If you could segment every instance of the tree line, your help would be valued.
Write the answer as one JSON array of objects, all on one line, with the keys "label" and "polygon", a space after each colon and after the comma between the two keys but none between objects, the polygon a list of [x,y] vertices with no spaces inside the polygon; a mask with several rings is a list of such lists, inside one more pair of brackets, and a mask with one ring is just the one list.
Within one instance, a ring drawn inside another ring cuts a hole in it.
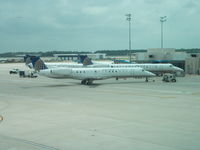
[{"label": "tree line", "polygon": [[[126,56],[130,54],[130,53],[145,52],[148,50],[142,49],[139,50],[130,50],[132,51],[126,50],[98,50],[94,52],[84,51],[85,52],[79,51],[55,51],[39,52],[12,52],[2,53],[1,52],[0,57],[14,57],[26,55],[26,54],[39,56],[44,57],[53,57],[53,54],[82,54],[99,53],[104,53],[108,56]],[[200,48],[195,48],[193,49],[177,49],[175,50],[179,52],[196,53],[200,53]]]}]

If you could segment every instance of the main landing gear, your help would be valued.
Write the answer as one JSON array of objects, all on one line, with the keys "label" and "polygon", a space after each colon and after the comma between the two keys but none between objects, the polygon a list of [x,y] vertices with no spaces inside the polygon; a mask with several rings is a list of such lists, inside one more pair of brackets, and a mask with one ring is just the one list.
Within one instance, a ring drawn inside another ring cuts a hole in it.
[{"label": "main landing gear", "polygon": [[93,81],[93,80],[86,79],[88,80],[83,80],[82,79],[81,84],[86,85],[91,85]]}]

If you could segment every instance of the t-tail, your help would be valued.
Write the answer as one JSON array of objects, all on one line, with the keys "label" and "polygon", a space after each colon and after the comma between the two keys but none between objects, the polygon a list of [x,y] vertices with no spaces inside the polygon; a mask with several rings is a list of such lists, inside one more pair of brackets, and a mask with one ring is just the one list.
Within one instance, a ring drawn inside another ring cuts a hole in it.
[{"label": "t-tail", "polygon": [[93,64],[90,58],[86,55],[79,55],[78,58],[80,64],[81,62],[84,66],[91,65]]},{"label": "t-tail", "polygon": [[46,65],[44,63],[40,58],[39,56],[34,56],[26,55],[25,57],[24,55],[24,60],[26,65],[30,68],[34,68],[36,71],[45,70],[43,69],[48,69]]}]

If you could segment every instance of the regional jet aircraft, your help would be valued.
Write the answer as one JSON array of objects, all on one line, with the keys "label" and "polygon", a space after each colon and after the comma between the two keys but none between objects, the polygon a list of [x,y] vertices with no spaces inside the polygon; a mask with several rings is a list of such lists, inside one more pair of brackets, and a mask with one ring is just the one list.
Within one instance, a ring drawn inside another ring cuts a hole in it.
[{"label": "regional jet aircraft", "polygon": [[81,80],[81,84],[93,84],[91,83],[95,80],[101,80],[111,78],[121,78],[140,77],[144,77],[146,78],[155,76],[156,75],[152,73],[144,70],[144,69],[137,67],[139,68],[134,67],[136,68],[65,68],[60,67],[56,68],[40,70],[39,75],[45,76],[51,78],[69,78]]},{"label": "regional jet aircraft", "polygon": [[39,57],[32,57],[30,60],[35,70],[37,70],[39,75],[45,76],[51,78],[69,78],[81,80],[81,84],[93,84],[91,83],[95,80],[99,80],[111,78],[120,78],[139,77],[145,77],[147,82],[147,78],[155,76],[156,75],[152,73],[147,71],[139,67],[129,68],[122,68],[124,67],[118,68],[110,68],[106,67],[96,68],[97,67],[89,68],[74,68],[60,67],[56,67],[48,69],[48,68],[44,63]]},{"label": "regional jet aircraft", "polygon": [[[87,57],[83,56],[85,57],[80,58],[80,62],[82,62],[82,64],[78,64],[60,63],[45,63],[45,64],[47,67],[48,68],[67,67],[70,68],[79,68],[88,66],[86,67],[91,68],[96,67],[111,68],[131,68],[140,67],[148,71],[159,74],[168,73],[183,72],[183,69],[182,69],[171,64],[154,64],[150,63],[140,64],[113,64],[107,63],[97,64],[93,64],[91,60]],[[31,61],[32,58],[34,61],[34,57],[38,57],[40,59],[38,56],[30,56],[26,55],[25,58],[26,65],[33,67]]]},{"label": "regional jet aircraft", "polygon": [[183,72],[183,69],[182,69],[171,64],[158,64],[146,63],[144,64],[109,64],[108,66],[112,68],[122,68],[120,67],[127,68],[140,67],[146,70],[151,72],[160,74],[167,73]]}]

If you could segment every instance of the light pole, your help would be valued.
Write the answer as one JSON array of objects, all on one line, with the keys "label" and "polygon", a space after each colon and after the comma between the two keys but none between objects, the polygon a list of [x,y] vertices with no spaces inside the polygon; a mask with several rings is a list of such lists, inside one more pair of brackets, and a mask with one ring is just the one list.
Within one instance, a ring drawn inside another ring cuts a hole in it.
[{"label": "light pole", "polygon": [[129,56],[130,54],[129,59],[130,63],[131,61],[131,14],[126,14],[125,16],[127,17],[126,20],[129,21],[129,54],[130,52]]},{"label": "light pole", "polygon": [[161,49],[163,49],[163,24],[167,19],[166,18],[168,17],[164,16],[162,17],[160,17],[161,27]]}]

